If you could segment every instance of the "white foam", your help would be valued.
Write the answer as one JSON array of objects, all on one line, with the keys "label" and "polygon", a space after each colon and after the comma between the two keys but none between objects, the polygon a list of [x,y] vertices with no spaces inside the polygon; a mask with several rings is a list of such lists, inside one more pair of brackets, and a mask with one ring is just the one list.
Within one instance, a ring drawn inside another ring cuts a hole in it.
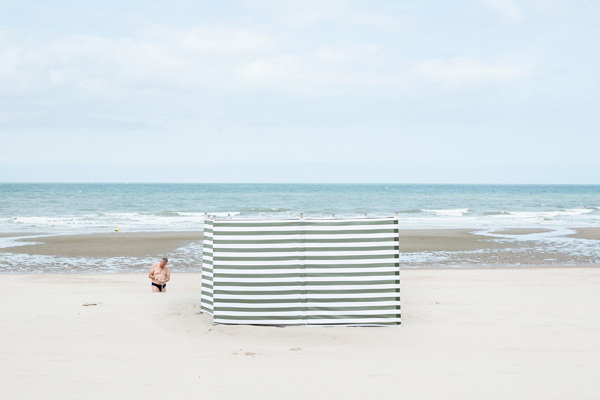
[{"label": "white foam", "polygon": [[[547,219],[559,217],[564,216],[578,216],[590,213],[594,211],[594,209],[583,208],[585,209],[571,209],[555,211],[540,211],[536,212],[522,211],[509,211],[508,214],[512,216],[516,216],[523,219]],[[502,217],[506,215],[497,215],[497,217]]]},{"label": "white foam", "polygon": [[[578,233],[575,230],[566,228],[557,228],[544,232],[535,232],[527,234],[506,234],[496,228],[495,228],[472,232],[473,234],[480,235],[513,241],[553,241],[558,238],[565,238],[565,236]],[[565,239],[571,239],[570,237]]]},{"label": "white foam", "polygon": [[[63,233],[104,232],[116,229],[135,231],[180,230],[202,230],[205,212],[179,211],[174,210],[156,214],[133,212],[107,213],[55,216],[20,216],[9,218],[0,218],[0,232],[42,232]],[[485,227],[537,227],[600,226],[600,213],[596,207],[571,209],[536,211],[515,211],[503,210],[501,214],[480,213],[468,208],[440,209],[425,209],[417,213],[400,213],[398,217],[401,228],[462,228]],[[236,218],[256,218],[281,219],[298,218],[300,212],[293,210],[271,210],[267,208],[260,211],[210,211],[208,215],[220,218]],[[332,210],[303,213],[306,218],[330,218]],[[364,216],[364,212],[335,212],[337,218],[355,218]],[[388,217],[394,214],[393,212],[368,212],[368,217]]]},{"label": "white foam", "polygon": [[208,212],[209,217],[210,216],[225,217],[229,216],[233,217],[241,214],[239,213],[241,212]]},{"label": "white foam", "polygon": [[[82,272],[105,273],[130,272],[146,272],[152,264],[156,262],[156,258],[146,257],[72,257],[45,255],[35,255],[11,253],[3,253],[0,262],[0,273],[35,273],[54,272],[67,273]],[[173,271],[197,271],[201,270],[202,246],[201,242],[193,242],[166,255],[169,259],[169,264]]]},{"label": "white foam", "polygon": [[186,217],[203,219],[205,215],[205,213],[195,212],[173,212],[175,213],[179,216],[183,216]]},{"label": "white foam", "polygon": [[0,248],[4,248],[24,246],[31,245],[40,244],[40,242],[33,242],[29,241],[25,242],[19,240],[24,239],[31,239],[43,237],[48,237],[53,235],[26,235],[28,236],[23,236],[3,237],[5,238],[0,237]]},{"label": "white foam", "polygon": [[434,215],[447,216],[462,216],[469,211],[468,210],[467,208],[461,208],[459,209],[448,209],[432,210],[422,209],[422,211],[430,213]]}]

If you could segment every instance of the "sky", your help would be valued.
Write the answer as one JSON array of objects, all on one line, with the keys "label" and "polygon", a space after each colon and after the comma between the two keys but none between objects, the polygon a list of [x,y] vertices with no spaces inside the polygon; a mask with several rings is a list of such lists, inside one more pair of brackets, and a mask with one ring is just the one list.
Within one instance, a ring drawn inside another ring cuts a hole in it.
[{"label": "sky", "polygon": [[119,182],[520,183],[600,184],[600,44],[600,2],[568,0],[347,1],[343,0],[154,1],[0,1],[0,182]]}]

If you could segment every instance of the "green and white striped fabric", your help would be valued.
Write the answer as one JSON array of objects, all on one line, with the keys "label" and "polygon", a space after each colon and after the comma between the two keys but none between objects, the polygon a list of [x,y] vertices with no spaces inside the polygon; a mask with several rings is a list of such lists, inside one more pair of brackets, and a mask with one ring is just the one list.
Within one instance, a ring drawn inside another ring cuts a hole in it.
[{"label": "green and white striped fabric", "polygon": [[203,251],[202,264],[202,280],[201,303],[201,310],[212,315],[213,313],[213,220],[205,220],[204,225]]},{"label": "green and white striped fabric", "polygon": [[300,220],[223,220],[209,221],[205,226],[202,309],[212,314],[216,323],[231,324],[300,325],[358,325],[362,326],[397,325],[401,324],[399,268],[398,220],[393,218],[379,219],[364,219]]}]

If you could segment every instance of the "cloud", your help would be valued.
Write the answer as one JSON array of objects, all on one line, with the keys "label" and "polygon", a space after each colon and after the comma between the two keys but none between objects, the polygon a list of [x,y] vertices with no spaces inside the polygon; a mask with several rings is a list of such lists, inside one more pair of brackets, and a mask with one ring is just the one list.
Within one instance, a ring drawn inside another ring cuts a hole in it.
[{"label": "cloud", "polygon": [[278,21],[295,28],[304,28],[321,23],[333,23],[349,27],[366,26],[379,31],[386,32],[393,31],[404,26],[406,22],[401,18],[387,13],[372,11],[373,3],[366,8],[361,6],[356,1],[338,0],[321,1],[317,0],[291,1],[277,0],[248,0],[247,4],[252,8],[260,10],[271,16]]},{"label": "cloud", "polygon": [[364,44],[362,45],[330,46],[321,46],[316,49],[303,54],[282,53],[271,57],[257,59],[243,65],[237,69],[235,75],[239,83],[243,85],[269,87],[288,92],[321,94],[332,93],[345,93],[389,85],[394,85],[398,84],[398,78],[393,71],[388,70],[385,58],[375,44]]},{"label": "cloud", "polygon": [[322,45],[300,51],[295,44],[281,39],[285,34],[268,34],[256,29],[229,28],[222,26],[198,26],[185,30],[149,24],[139,27],[130,36],[117,38],[71,34],[47,36],[43,38],[28,37],[17,31],[0,31],[0,94],[53,93],[66,92],[86,97],[114,98],[147,91],[180,91],[197,92],[206,88],[212,88],[221,92],[263,87],[296,93],[330,93],[347,92],[390,83],[396,78],[386,71],[386,60],[376,44],[352,44]]},{"label": "cloud", "polygon": [[486,5],[490,9],[498,13],[503,20],[508,23],[515,24],[521,23],[524,19],[521,9],[516,4],[515,0],[476,0]]},{"label": "cloud", "polygon": [[255,58],[265,52],[273,52],[277,42],[274,37],[255,30],[212,26],[199,26],[186,30],[163,26],[147,25],[136,31],[130,36],[116,38],[76,34],[48,35],[44,37],[31,37],[15,30],[0,29],[0,94],[20,94],[47,90],[68,89],[88,96],[117,95],[125,91],[156,88],[167,90],[211,86],[227,81],[238,66]]},{"label": "cloud", "polygon": [[227,52],[243,52],[260,50],[270,47],[273,43],[273,39],[261,33],[249,30],[199,27],[196,27],[182,34],[180,42],[183,49],[204,51]]},{"label": "cloud", "polygon": [[430,81],[437,82],[449,86],[459,86],[485,84],[492,84],[503,83],[525,78],[532,75],[534,71],[534,66],[527,64],[509,63],[501,61],[495,62],[487,62],[479,59],[462,57],[448,60],[444,59],[435,59],[427,60],[417,63],[414,69],[416,74]]},{"label": "cloud", "polygon": [[[416,74],[426,80],[454,86],[505,82],[529,76],[534,69],[529,65],[464,58],[426,60],[416,64],[389,48],[390,42],[372,37],[374,44],[341,39],[331,40],[320,36],[309,38],[285,27],[248,22],[195,25],[185,28],[149,23],[140,19],[133,19],[129,35],[119,37],[56,33],[38,36],[22,31],[0,28],[0,95],[46,94],[53,98],[62,95],[90,98],[122,98],[127,96],[161,92],[205,94],[207,90],[235,93],[263,88],[286,93],[331,95],[372,92],[398,93],[406,88],[416,92],[422,81],[409,82]],[[251,2],[262,6],[273,4],[275,14],[297,16],[299,25],[329,21],[386,25],[386,16],[371,12],[362,13],[354,2],[335,0],[328,2],[284,2],[278,5],[267,0]],[[395,44],[398,35],[391,35]]]},{"label": "cloud", "polygon": [[284,54],[273,57],[264,59],[260,59],[252,61],[243,66],[236,71],[236,76],[247,82],[281,81],[284,80],[289,81],[302,79],[304,73],[303,68],[300,63],[297,56]]}]

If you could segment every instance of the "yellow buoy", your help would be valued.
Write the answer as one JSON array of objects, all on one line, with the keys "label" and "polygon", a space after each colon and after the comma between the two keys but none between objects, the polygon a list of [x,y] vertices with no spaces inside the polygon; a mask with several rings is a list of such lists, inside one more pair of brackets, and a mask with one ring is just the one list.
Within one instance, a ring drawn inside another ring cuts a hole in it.
[{"label": "yellow buoy", "polygon": [[118,227],[117,229],[114,230],[118,232],[119,230],[119,229]]}]

